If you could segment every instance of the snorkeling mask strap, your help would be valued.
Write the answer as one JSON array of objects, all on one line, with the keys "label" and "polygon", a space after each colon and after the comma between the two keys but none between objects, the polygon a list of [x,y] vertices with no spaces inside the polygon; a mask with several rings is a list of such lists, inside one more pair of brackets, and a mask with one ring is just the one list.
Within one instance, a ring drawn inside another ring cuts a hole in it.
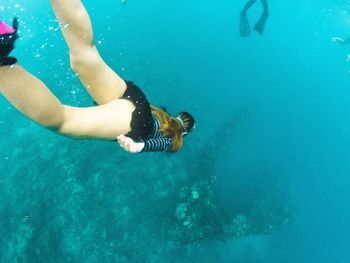
[{"label": "snorkeling mask strap", "polygon": [[188,133],[188,131],[183,121],[180,117],[176,117],[176,118],[180,123],[184,132]]}]

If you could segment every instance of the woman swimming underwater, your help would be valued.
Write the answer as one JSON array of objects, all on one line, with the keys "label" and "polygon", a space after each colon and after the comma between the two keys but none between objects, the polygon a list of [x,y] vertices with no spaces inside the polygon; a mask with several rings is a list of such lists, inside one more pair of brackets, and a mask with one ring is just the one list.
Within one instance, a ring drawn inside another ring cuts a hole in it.
[{"label": "woman swimming underwater", "polygon": [[120,146],[127,151],[134,153],[150,151],[161,151],[176,152],[183,146],[183,136],[192,131],[195,123],[194,119],[188,112],[180,112],[177,117],[172,117],[162,110],[151,105],[140,88],[130,81],[125,81],[119,76],[104,62],[94,44],[92,27],[88,13],[80,0],[49,0],[58,21],[62,25],[70,25],[66,27],[61,27],[63,35],[70,52],[70,64],[72,69],[77,75],[89,94],[98,105],[93,107],[80,108],[63,105],[50,91],[43,82],[17,64],[17,59],[8,55],[14,48],[14,44],[18,36],[17,31],[18,25],[16,17],[11,27],[0,21],[0,92],[16,109],[35,122],[46,128],[63,135],[75,138],[85,138],[109,140],[117,140]]}]

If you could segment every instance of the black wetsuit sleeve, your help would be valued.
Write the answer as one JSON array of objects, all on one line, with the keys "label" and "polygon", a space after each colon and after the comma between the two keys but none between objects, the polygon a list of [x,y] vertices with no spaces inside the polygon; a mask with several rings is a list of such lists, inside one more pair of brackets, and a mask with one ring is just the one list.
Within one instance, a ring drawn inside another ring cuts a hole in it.
[{"label": "black wetsuit sleeve", "polygon": [[172,145],[172,139],[164,137],[160,137],[162,138],[157,138],[151,139],[144,141],[145,145],[141,152],[150,152],[165,151],[169,150]]}]

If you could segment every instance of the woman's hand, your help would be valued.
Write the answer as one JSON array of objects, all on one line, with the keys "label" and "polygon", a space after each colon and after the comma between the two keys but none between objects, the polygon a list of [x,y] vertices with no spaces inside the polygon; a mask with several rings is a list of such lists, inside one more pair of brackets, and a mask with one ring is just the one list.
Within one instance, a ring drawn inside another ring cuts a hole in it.
[{"label": "woman's hand", "polygon": [[124,135],[119,135],[117,138],[119,145],[126,151],[132,153],[137,153],[141,152],[144,147],[144,143],[142,142],[139,143],[135,142],[130,138]]}]

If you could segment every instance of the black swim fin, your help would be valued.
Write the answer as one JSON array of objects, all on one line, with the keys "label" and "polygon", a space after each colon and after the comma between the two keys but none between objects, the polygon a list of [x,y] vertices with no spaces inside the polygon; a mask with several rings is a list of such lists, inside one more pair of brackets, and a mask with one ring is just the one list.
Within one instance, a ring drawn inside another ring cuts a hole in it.
[{"label": "black swim fin", "polygon": [[0,66],[7,66],[15,64],[18,60],[14,57],[9,57],[9,54],[13,51],[15,42],[18,37],[17,31],[18,27],[18,19],[14,17],[13,22],[12,28],[15,32],[11,32],[0,34]]},{"label": "black swim fin", "polygon": [[240,36],[243,37],[247,37],[251,35],[251,30],[249,22],[247,17],[247,13],[245,12],[241,12],[240,17]]},{"label": "black swim fin", "polygon": [[269,16],[269,13],[267,12],[263,12],[263,13],[257,23],[255,24],[254,29],[256,31],[261,35],[263,34],[264,30],[265,24]]}]

